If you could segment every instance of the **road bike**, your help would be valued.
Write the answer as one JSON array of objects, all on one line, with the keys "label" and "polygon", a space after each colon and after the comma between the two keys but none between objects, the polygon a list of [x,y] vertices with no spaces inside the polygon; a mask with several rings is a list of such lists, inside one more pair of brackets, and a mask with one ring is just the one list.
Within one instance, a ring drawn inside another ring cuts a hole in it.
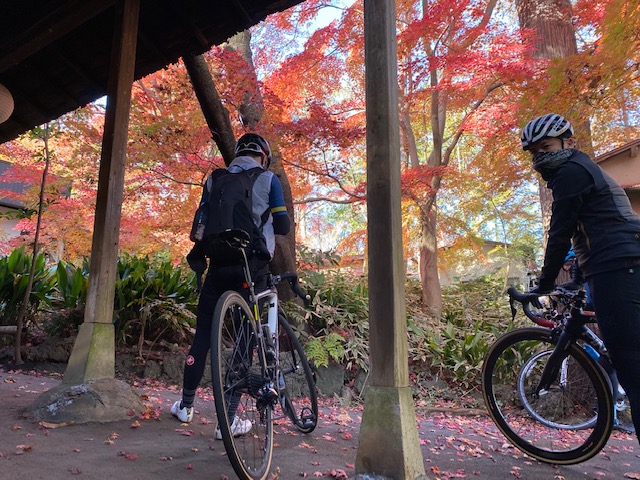
[{"label": "road bike", "polygon": [[508,291],[513,319],[516,314],[515,302],[521,303],[524,314],[540,327],[519,328],[502,335],[490,348],[484,360],[481,378],[485,403],[490,415],[500,430],[512,444],[527,454],[541,461],[556,464],[573,464],[582,462],[594,456],[605,446],[614,425],[616,406],[620,404],[619,385],[607,351],[602,341],[586,324],[594,322],[594,313],[585,310],[586,298],[584,290],[572,291],[560,288],[549,294],[554,303],[549,307],[533,311],[531,307],[543,307],[537,294],[523,294],[511,287]]},{"label": "road bike", "polygon": [[224,293],[217,302],[213,319],[211,361],[214,398],[220,432],[228,457],[238,477],[243,480],[264,480],[269,473],[273,449],[274,424],[278,405],[283,417],[287,417],[301,433],[311,433],[317,425],[318,415],[317,391],[314,372],[309,364],[303,348],[278,301],[277,285],[283,281],[288,281],[294,293],[305,301],[310,297],[301,290],[295,272],[270,276],[267,290],[255,293],[245,249],[249,242],[249,235],[241,230],[229,230],[220,235],[220,239],[241,254],[246,285],[249,291],[249,303],[238,292],[230,290]]}]

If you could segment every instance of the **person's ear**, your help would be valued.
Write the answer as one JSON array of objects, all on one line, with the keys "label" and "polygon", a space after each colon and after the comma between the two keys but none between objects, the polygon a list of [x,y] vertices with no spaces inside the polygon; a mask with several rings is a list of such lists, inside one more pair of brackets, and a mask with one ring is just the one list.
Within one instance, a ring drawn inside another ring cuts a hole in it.
[{"label": "person's ear", "polygon": [[565,148],[576,148],[577,143],[574,137],[571,137],[565,140]]}]

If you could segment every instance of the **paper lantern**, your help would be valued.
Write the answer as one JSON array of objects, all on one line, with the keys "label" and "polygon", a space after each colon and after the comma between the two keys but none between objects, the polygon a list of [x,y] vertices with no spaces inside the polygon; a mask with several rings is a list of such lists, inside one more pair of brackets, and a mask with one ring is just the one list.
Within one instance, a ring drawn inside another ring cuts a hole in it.
[{"label": "paper lantern", "polygon": [[0,84],[0,123],[2,123],[8,119],[12,113],[14,108],[14,102],[12,96],[6,87]]}]

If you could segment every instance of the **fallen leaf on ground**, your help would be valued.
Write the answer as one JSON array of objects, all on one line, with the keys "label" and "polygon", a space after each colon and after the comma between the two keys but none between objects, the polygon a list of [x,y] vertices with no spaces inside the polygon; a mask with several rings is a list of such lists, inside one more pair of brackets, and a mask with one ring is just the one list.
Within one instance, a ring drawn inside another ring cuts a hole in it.
[{"label": "fallen leaf on ground", "polygon": [[330,474],[332,478],[341,479],[347,479],[349,478],[345,471],[341,469],[334,469],[330,471]]},{"label": "fallen leaf on ground", "polygon": [[50,429],[54,429],[68,426],[72,426],[76,423],[72,421],[59,423],[52,423],[43,421],[38,424],[45,428]]},{"label": "fallen leaf on ground", "polygon": [[131,461],[133,461],[137,460],[138,456],[137,454],[127,453],[129,452],[126,452],[122,451],[118,453],[119,456],[123,456],[127,459]]}]

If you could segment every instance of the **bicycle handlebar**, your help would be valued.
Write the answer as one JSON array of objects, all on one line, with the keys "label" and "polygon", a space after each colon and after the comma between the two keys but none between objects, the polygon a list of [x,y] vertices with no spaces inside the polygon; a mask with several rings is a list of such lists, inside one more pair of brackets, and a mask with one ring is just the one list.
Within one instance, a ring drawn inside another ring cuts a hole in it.
[{"label": "bicycle handlebar", "polygon": [[510,287],[507,291],[510,298],[510,305],[512,314],[512,318],[515,318],[516,311],[517,311],[514,305],[514,301],[521,303],[523,311],[527,317],[537,324],[544,327],[551,328],[555,327],[555,322],[536,314],[531,311],[530,306],[532,304],[540,305],[538,298],[542,296],[534,293],[524,293],[520,292],[514,287]]},{"label": "bicycle handlebar", "polygon": [[301,299],[306,302],[311,300],[311,296],[303,291],[299,285],[298,276],[296,273],[289,272],[279,275],[275,275],[271,278],[275,286],[281,282],[281,281],[286,280],[288,281],[293,292]]},{"label": "bicycle handlebar", "polygon": [[556,325],[554,321],[531,311],[530,306],[532,304],[537,307],[542,307],[538,299],[541,296],[549,296],[562,297],[568,301],[572,309],[572,313],[591,321],[596,314],[591,311],[585,311],[583,308],[585,304],[586,295],[584,290],[580,290],[576,291],[567,289],[562,286],[556,286],[555,289],[547,294],[542,295],[535,293],[523,293],[511,286],[507,291],[510,298],[510,304],[513,318],[515,318],[516,310],[514,306],[514,300],[522,304],[523,311],[527,317],[537,324],[545,327],[552,328]]}]

